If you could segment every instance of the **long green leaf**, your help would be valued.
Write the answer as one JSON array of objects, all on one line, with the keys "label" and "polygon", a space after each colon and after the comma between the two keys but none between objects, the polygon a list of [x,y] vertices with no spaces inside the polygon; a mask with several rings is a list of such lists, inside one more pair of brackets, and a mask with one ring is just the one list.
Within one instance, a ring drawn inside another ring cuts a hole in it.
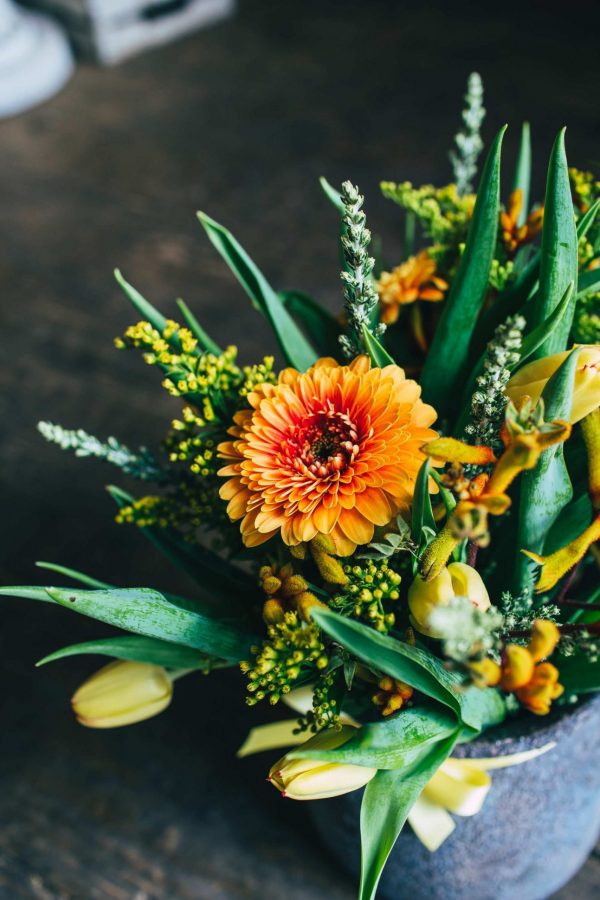
[{"label": "long green leaf", "polygon": [[198,217],[209,238],[250,298],[255,308],[265,316],[273,328],[286,362],[303,372],[317,360],[317,353],[298,327],[287,310],[281,298],[273,289],[264,276],[232,234],[225,228],[201,211]]},{"label": "long green leaf", "polygon": [[426,458],[419,470],[415,484],[412,511],[411,533],[413,541],[421,551],[423,542],[423,528],[426,527],[436,532],[437,528],[432,508],[429,490],[429,482],[431,465],[429,458]]},{"label": "long green leaf", "polygon": [[600,197],[592,205],[582,217],[577,224],[577,236],[579,242],[584,238],[594,222],[597,215],[600,210]]},{"label": "long green leaf", "polygon": [[142,318],[147,321],[162,334],[166,327],[167,321],[165,317],[148,301],[130,284],[124,278],[119,270],[115,269],[114,274],[115,278],[134,307],[138,311]]},{"label": "long green leaf", "polygon": [[330,183],[323,175],[318,180],[323,191],[332,204],[342,216],[345,212],[345,206],[341,195]]},{"label": "long green leaf", "polygon": [[539,290],[533,301],[533,312],[530,324],[534,327],[546,320],[561,300],[569,284],[573,282],[575,287],[571,303],[560,324],[534,353],[534,358],[541,358],[566,349],[573,318],[577,288],[578,261],[577,256],[577,235],[564,141],[564,128],[557,137],[550,156],[544,211],[540,267]]},{"label": "long green leaf", "polygon": [[529,305],[536,291],[539,275],[540,255],[538,251],[527,264],[514,283],[499,295],[491,307],[481,315],[476,327],[472,343],[471,352],[475,355],[483,353],[486,345],[491,339],[496,328],[509,317],[521,311],[525,314],[525,304]]},{"label": "long green leaf", "polygon": [[579,274],[577,300],[589,293],[600,291],[600,268],[587,270]]},{"label": "long green leaf", "polygon": [[22,597],[51,602],[89,617],[131,632],[194,648],[212,656],[237,661],[244,659],[248,654],[251,646],[257,642],[256,637],[245,633],[230,625],[210,619],[198,613],[178,606],[158,592],[148,588],[138,588],[103,590],[66,589],[53,587],[37,588],[6,587],[0,589],[0,595]]},{"label": "long green leaf", "polygon": [[522,192],[522,205],[518,220],[518,226],[522,226],[528,217],[532,161],[530,127],[528,122],[523,122],[522,126],[518,156],[512,186],[513,191],[520,189]]},{"label": "long green leaf", "polygon": [[[214,594],[214,603],[218,603],[224,615],[231,609],[243,608],[248,595],[257,590],[252,579],[245,573],[231,565],[210,550],[185,541],[171,529],[154,527],[143,527],[138,530],[162,553],[177,567],[188,573],[205,591]],[[134,502],[134,498],[120,488],[111,485],[106,488],[120,509]]]},{"label": "long green leaf", "polygon": [[369,782],[364,792],[361,810],[361,881],[358,900],[373,900],[384,866],[411,809],[426,785],[454,748],[457,738],[456,734],[435,744],[409,770],[382,770]]},{"label": "long green leaf", "polygon": [[[563,445],[559,443],[543,452],[534,470],[523,472],[520,491],[518,534],[518,549],[525,549],[538,553],[543,553],[546,538],[561,512],[572,498],[572,484],[565,464]],[[574,377],[579,350],[575,348],[549,380],[542,394],[545,407],[545,417],[547,421],[569,418],[572,402]],[[531,566],[528,559],[519,553],[517,560],[517,585],[519,589],[526,585]]]},{"label": "long green leaf", "polygon": [[125,635],[80,643],[64,647],[44,657],[36,663],[38,667],[64,658],[83,654],[108,656],[116,659],[138,661],[164,666],[168,668],[203,669],[208,670],[211,666],[211,658],[191,648],[154,638],[134,635]]},{"label": "long green leaf", "polygon": [[405,682],[417,690],[448,707],[460,717],[460,693],[456,681],[447,671],[436,657],[427,652],[382,634],[356,621],[345,618],[327,609],[312,609],[311,616],[325,632],[342,646],[358,657],[363,662],[393,677]]},{"label": "long green leaf", "polygon": [[71,568],[49,562],[39,561],[35,563],[37,567],[57,573],[61,574],[70,579],[76,581],[89,587],[101,589],[111,589],[114,585],[99,580]]},{"label": "long green leaf", "polygon": [[395,365],[395,361],[369,330],[365,324],[362,325],[362,332],[365,346],[373,364],[378,367],[384,367],[388,365]]},{"label": "long green leaf", "polygon": [[560,676],[560,683],[564,685],[567,692],[575,694],[593,692],[600,690],[600,659],[592,662],[587,655],[580,654],[569,657],[554,657],[553,661],[559,670]]},{"label": "long green leaf", "polygon": [[214,342],[202,327],[192,312],[183,300],[179,298],[177,305],[181,312],[184,320],[186,324],[198,342],[202,350],[218,356],[223,352],[219,345]]},{"label": "long green leaf", "polygon": [[443,305],[443,312],[427,357],[421,380],[424,399],[438,409],[448,408],[456,394],[468,362],[469,348],[474,329],[488,289],[489,275],[496,246],[499,212],[501,147],[505,126],[495,138],[484,166],[474,211],[464,251],[448,297]]},{"label": "long green leaf", "polygon": [[287,754],[289,758],[308,758],[344,764],[362,765],[379,769],[397,769],[413,762],[416,752],[421,752],[426,745],[430,745],[456,732],[457,728],[456,717],[439,707],[429,706],[403,710],[400,714],[383,721],[362,726],[345,744],[333,750],[307,750],[302,747]]},{"label": "long green leaf", "polygon": [[298,291],[279,292],[286,308],[303,329],[304,333],[308,335],[317,352],[322,356],[336,356],[339,350],[338,338],[341,332],[340,325],[336,319],[316,301],[308,295]]}]

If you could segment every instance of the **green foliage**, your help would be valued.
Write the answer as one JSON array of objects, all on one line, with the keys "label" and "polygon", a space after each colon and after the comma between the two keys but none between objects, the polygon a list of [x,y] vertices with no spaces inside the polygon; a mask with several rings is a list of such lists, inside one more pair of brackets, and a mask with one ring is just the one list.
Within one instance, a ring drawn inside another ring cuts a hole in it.
[{"label": "green foliage", "polygon": [[0,589],[0,595],[22,597],[54,603],[65,608],[133,633],[156,638],[193,648],[211,656],[237,661],[245,657],[253,640],[252,636],[220,620],[210,619],[206,616],[177,604],[160,593],[148,588],[98,590],[66,589],[52,587],[38,588],[5,587]]},{"label": "green foliage", "polygon": [[108,656],[116,659],[138,661],[164,666],[168,668],[209,671],[214,667],[220,667],[224,664],[189,647],[179,645],[158,639],[134,635],[126,635],[85,642],[68,646],[49,654],[39,661],[36,665],[41,666],[64,658],[83,654]]},{"label": "green foliage", "polygon": [[529,208],[530,186],[531,179],[532,159],[530,127],[528,122],[524,122],[522,126],[517,161],[513,178],[512,187],[512,191],[521,190],[523,200],[517,223],[520,227],[524,224],[527,218]]},{"label": "green foliage", "polygon": [[281,296],[275,292],[261,272],[235,238],[229,231],[205,214],[200,212],[198,217],[209,238],[250,298],[255,308],[264,315],[273,329],[286,363],[302,371],[310,367],[317,360],[317,353],[299,328],[286,308]]},{"label": "green foliage", "polygon": [[500,180],[500,153],[505,127],[496,136],[490,151],[482,175],[476,203],[464,253],[447,299],[422,373],[421,383],[424,399],[438,409],[448,409],[450,399],[456,394],[468,363],[470,340],[487,291],[491,265],[495,250],[498,227]]},{"label": "green foliage", "polygon": [[[547,534],[563,509],[572,498],[571,481],[565,464],[563,444],[558,444],[543,451],[535,469],[522,473],[519,507],[518,538],[519,549],[525,549],[542,554]],[[550,422],[555,419],[568,419],[571,410],[575,369],[579,351],[574,349],[547,383],[542,394],[546,421]],[[531,567],[528,561],[521,553],[517,560],[517,590],[527,587]]]},{"label": "green foliage", "polygon": [[574,313],[578,269],[577,252],[577,236],[564,142],[564,128],[556,138],[549,164],[544,213],[539,282],[539,289],[533,301],[533,311],[528,323],[534,328],[547,319],[563,297],[570,283],[574,285],[575,289],[570,306],[564,315],[560,324],[533,354],[534,358],[541,358],[566,349]]},{"label": "green foliage", "polygon": [[378,771],[374,778],[368,783],[363,796],[361,811],[361,879],[358,900],[373,900],[383,868],[412,807],[426,785],[454,748],[458,736],[457,732],[425,749],[409,767],[402,769]]}]

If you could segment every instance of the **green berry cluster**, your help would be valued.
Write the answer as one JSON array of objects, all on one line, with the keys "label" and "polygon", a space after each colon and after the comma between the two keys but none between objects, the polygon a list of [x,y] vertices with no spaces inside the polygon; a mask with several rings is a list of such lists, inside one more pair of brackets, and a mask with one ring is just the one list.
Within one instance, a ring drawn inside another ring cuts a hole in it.
[{"label": "green berry cluster", "polygon": [[241,670],[248,676],[248,705],[253,705],[267,697],[273,706],[280,700],[282,695],[287,694],[303,675],[307,675],[312,669],[323,670],[329,664],[320,632],[316,625],[304,623],[295,612],[286,612],[283,621],[268,626],[268,640],[259,648],[253,648],[254,660],[240,663]]},{"label": "green berry cluster", "polygon": [[395,615],[390,608],[400,597],[398,588],[402,577],[384,561],[368,560],[359,565],[346,565],[343,570],[348,577],[348,583],[341,592],[335,595],[329,602],[331,608],[347,616],[365,621],[381,632],[388,632],[395,624]]}]

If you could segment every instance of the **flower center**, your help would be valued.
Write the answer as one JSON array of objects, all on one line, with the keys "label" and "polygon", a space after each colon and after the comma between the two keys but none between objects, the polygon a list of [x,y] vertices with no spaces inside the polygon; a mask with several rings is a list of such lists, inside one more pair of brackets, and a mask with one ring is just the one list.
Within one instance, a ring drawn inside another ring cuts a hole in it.
[{"label": "flower center", "polygon": [[329,407],[309,415],[294,427],[283,449],[296,471],[305,474],[309,473],[319,478],[325,478],[342,472],[354,462],[360,449],[358,431],[347,412],[341,412]]}]

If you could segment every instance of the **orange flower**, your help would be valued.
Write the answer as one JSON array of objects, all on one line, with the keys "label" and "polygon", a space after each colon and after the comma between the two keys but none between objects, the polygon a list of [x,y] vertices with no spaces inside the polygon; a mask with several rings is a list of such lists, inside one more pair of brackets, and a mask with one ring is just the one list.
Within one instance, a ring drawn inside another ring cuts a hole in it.
[{"label": "orange flower", "polygon": [[518,225],[523,203],[523,193],[521,189],[517,189],[510,194],[507,210],[500,213],[500,227],[503,240],[508,253],[514,253],[519,247],[532,241],[541,232],[543,223],[543,207],[532,211],[523,225]]},{"label": "orange flower", "polygon": [[317,534],[329,534],[338,555],[345,556],[372,539],[375,525],[383,526],[410,504],[418,470],[425,457],[420,447],[437,434],[429,428],[437,416],[433,408],[420,401],[420,387],[395,365],[371,369],[367,357],[361,355],[348,366],[341,366],[331,358],[321,359],[304,374],[290,368],[281,372],[277,385],[263,384],[247,396],[252,409],[237,412],[230,433],[234,440],[219,445],[219,455],[229,463],[218,473],[229,478],[220,491],[232,520],[240,520],[245,545],[255,547],[280,532],[284,542],[291,546],[314,539]]},{"label": "orange flower", "polygon": [[444,292],[449,288],[446,281],[436,276],[436,264],[425,249],[417,255],[411,257],[391,272],[382,272],[377,287],[382,308],[381,318],[384,323],[392,324],[397,320],[401,306],[412,303],[418,299],[428,301],[439,301],[444,299]]}]

